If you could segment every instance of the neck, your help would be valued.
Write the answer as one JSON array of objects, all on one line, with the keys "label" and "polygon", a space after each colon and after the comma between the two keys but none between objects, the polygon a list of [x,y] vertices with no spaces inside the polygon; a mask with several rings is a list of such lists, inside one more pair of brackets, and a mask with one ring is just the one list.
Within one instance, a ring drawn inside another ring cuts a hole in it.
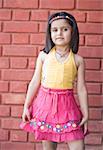
[{"label": "neck", "polygon": [[69,46],[56,46],[56,51],[63,53],[70,50]]}]

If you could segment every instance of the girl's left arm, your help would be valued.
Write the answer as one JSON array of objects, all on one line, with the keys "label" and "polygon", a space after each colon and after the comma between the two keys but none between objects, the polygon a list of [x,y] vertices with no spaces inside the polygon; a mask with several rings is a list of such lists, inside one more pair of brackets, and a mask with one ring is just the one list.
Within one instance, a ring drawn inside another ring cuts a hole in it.
[{"label": "girl's left arm", "polygon": [[87,128],[88,114],[88,100],[87,91],[85,83],[85,72],[84,61],[82,57],[80,55],[78,58],[78,69],[77,84],[77,91],[80,105],[81,111],[83,115],[82,122],[81,120],[80,126],[84,125],[85,131],[86,133]]}]

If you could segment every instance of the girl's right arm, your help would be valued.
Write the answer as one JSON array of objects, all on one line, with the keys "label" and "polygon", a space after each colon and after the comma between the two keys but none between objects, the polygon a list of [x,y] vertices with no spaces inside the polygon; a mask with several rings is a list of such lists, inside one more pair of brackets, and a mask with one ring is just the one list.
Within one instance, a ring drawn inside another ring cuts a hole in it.
[{"label": "girl's right arm", "polygon": [[38,58],[37,59],[35,72],[32,79],[29,84],[27,93],[25,102],[24,107],[23,113],[22,117],[23,121],[24,122],[28,120],[30,120],[30,115],[29,108],[33,100],[34,96],[35,96],[38,89],[40,85],[41,79],[41,71],[42,71],[43,57],[42,59],[43,55],[44,52],[40,52]]}]

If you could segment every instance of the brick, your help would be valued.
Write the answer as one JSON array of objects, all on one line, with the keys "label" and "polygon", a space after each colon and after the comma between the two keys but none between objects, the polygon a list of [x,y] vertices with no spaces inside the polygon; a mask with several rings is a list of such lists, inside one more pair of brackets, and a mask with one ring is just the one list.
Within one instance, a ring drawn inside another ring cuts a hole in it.
[{"label": "brick", "polygon": [[7,81],[0,81],[0,92],[8,92],[9,88],[9,85]]},{"label": "brick", "polygon": [[103,83],[102,85],[102,95],[103,93]]},{"label": "brick", "polygon": [[1,75],[3,80],[7,80],[14,81],[12,80],[17,81],[18,80],[23,81],[27,81],[31,80],[31,79],[33,75],[33,71],[31,70],[17,70],[11,69],[13,70],[2,70],[2,75]]},{"label": "brick", "polygon": [[80,35],[80,38],[79,45],[83,46],[85,42],[84,40],[84,36],[82,35]]},{"label": "brick", "polygon": [[44,10],[33,10],[35,11],[31,11],[31,20],[40,21],[47,21],[48,17],[48,11]]},{"label": "brick", "polygon": [[79,52],[81,56],[88,58],[101,58],[102,55],[103,57],[103,51],[102,47],[95,47],[97,46],[93,47],[95,46],[89,47],[91,46],[86,47],[80,46],[79,48]]},{"label": "brick", "polygon": [[18,69],[22,68],[26,68],[27,66],[27,59],[25,58],[16,57],[12,57],[11,59],[10,57],[10,68],[20,68]]},{"label": "brick", "polygon": [[27,142],[23,143],[13,142],[14,143],[10,142],[6,143],[8,142],[3,142],[1,145],[1,150],[15,150],[16,147],[16,150],[24,150],[22,149],[29,150],[36,150],[35,145],[35,143],[25,143]]},{"label": "brick", "polygon": [[46,1],[48,0],[40,0],[40,8],[46,8],[55,9],[53,8],[58,9],[73,9],[74,7],[74,0],[69,0],[69,3],[68,0],[63,0],[65,1],[59,0],[55,0],[57,1],[53,0],[52,1],[50,0]]},{"label": "brick", "polygon": [[91,70],[95,69],[93,70],[99,70],[100,68],[100,59],[89,59],[91,58],[87,59],[86,57],[85,62],[85,68],[88,69],[93,69]]},{"label": "brick", "polygon": [[40,22],[39,25],[39,32],[46,32],[47,28],[47,22]]},{"label": "brick", "polygon": [[102,34],[103,32],[103,24],[101,23],[84,23],[86,24],[82,23],[78,23],[79,31],[81,33],[87,33],[91,34],[89,33],[98,34]]},{"label": "brick", "polygon": [[19,125],[20,126],[21,119],[13,118],[4,118],[2,119],[1,120],[1,127],[4,129],[20,129]]},{"label": "brick", "polygon": [[24,33],[20,33],[19,35],[19,33],[15,33],[15,35],[13,32],[12,37],[12,43],[15,44],[28,44],[29,42],[29,34]]},{"label": "brick", "polygon": [[5,117],[10,116],[10,107],[8,106],[0,105],[0,115],[1,117]]},{"label": "brick", "polygon": [[89,95],[88,98],[89,106],[98,107],[102,107],[103,105],[103,96],[101,95]]},{"label": "brick", "polygon": [[0,57],[2,54],[2,46],[0,46]]},{"label": "brick", "polygon": [[23,22],[17,21],[10,22],[6,21],[8,22],[4,22],[4,26],[3,31],[5,32],[9,32],[13,33],[11,32],[19,33],[17,32],[31,33],[29,32],[33,33],[34,31],[34,33],[37,32],[38,32],[38,24],[33,22],[28,21],[30,22],[24,21]]},{"label": "brick", "polygon": [[23,106],[11,106],[11,116],[14,117],[19,117],[19,119],[22,115],[23,111]]},{"label": "brick", "polygon": [[96,120],[101,120],[102,118],[102,109],[100,108],[89,108],[89,119]]},{"label": "brick", "polygon": [[6,46],[7,45],[3,46],[3,56],[37,56],[37,49],[33,46],[25,45],[27,46],[23,45],[25,46],[19,45],[21,46],[17,45],[10,45]]},{"label": "brick", "polygon": [[2,22],[0,22],[0,32],[2,28],[1,25],[2,27]]},{"label": "brick", "polygon": [[102,92],[101,92],[103,95],[103,83],[102,86]]},{"label": "brick", "polygon": [[0,33],[0,44],[10,44],[11,41],[10,34],[4,33]]},{"label": "brick", "polygon": [[44,49],[44,46],[38,46],[37,51],[38,51],[37,56],[40,52],[41,51]]},{"label": "brick", "polygon": [[8,131],[6,130],[0,129],[0,133],[1,137],[0,135],[0,141],[8,141]]},{"label": "brick", "polygon": [[25,95],[24,94],[20,94],[14,93],[16,94],[12,93],[4,93],[6,94],[2,94],[2,104],[24,104],[25,99]]},{"label": "brick", "polygon": [[85,77],[86,81],[95,81],[98,82],[96,81],[101,82],[103,81],[103,72],[101,71],[86,71],[86,79]]},{"label": "brick", "polygon": [[101,68],[103,71],[103,58],[101,61]]},{"label": "brick", "polygon": [[2,0],[0,0],[0,7],[2,7]]},{"label": "brick", "polygon": [[13,20],[29,20],[29,18],[30,12],[27,10],[14,10],[13,13],[13,18],[12,16]]},{"label": "brick", "polygon": [[0,71],[0,80],[1,78],[1,69]]},{"label": "brick", "polygon": [[21,141],[19,142],[24,141],[22,142],[27,141],[27,133],[25,131],[24,133],[21,131],[11,131],[10,134],[10,140],[13,141]]},{"label": "brick", "polygon": [[30,142],[34,142],[35,140],[34,134],[33,133],[29,133],[28,140]]},{"label": "brick", "polygon": [[85,84],[87,85],[88,94],[101,94],[101,84],[99,83],[89,83]]},{"label": "brick", "polygon": [[89,121],[88,125],[90,133],[91,132],[103,132],[103,121]]},{"label": "brick", "polygon": [[4,4],[3,7],[6,8],[24,8],[22,9],[27,8],[38,8],[38,0],[33,1],[35,0],[25,0],[27,1],[23,0],[18,1],[20,0],[13,1],[15,0],[11,0],[7,1],[9,0],[4,0]]},{"label": "brick", "polygon": [[19,93],[26,93],[27,87],[27,82],[19,81],[11,81],[10,84],[10,92]]},{"label": "brick", "polygon": [[11,10],[3,9],[1,9],[0,12],[0,20],[11,20]]},{"label": "brick", "polygon": [[34,69],[36,67],[36,63],[37,57],[31,58],[29,56],[29,60],[28,67],[30,69]]},{"label": "brick", "polygon": [[76,8],[82,10],[101,10],[103,7],[102,8],[103,4],[103,1],[101,0],[87,0],[89,1],[85,0],[77,0],[76,4]]},{"label": "brick", "polygon": [[88,135],[88,136],[85,140],[85,144],[96,145],[100,145],[102,142],[102,135],[98,134],[92,134]]},{"label": "brick", "polygon": [[30,43],[35,45],[36,44],[41,45],[45,43],[45,34],[41,33],[42,34],[31,34],[30,41]]},{"label": "brick", "polygon": [[1,57],[0,60],[0,68],[4,69],[9,68],[10,64],[9,66],[9,58],[3,57]]},{"label": "brick", "polygon": [[90,12],[88,12],[87,15],[87,21],[90,22],[103,22],[103,12],[101,11],[94,11],[96,12],[92,11]]},{"label": "brick", "polygon": [[91,46],[94,45],[92,46],[97,45],[102,45],[102,36],[100,35],[86,35],[85,38],[85,44],[89,46],[90,44]]},{"label": "brick", "polygon": [[77,22],[85,22],[86,18],[86,13],[85,12],[73,11],[74,12],[69,11],[68,14],[70,12],[75,18]]}]

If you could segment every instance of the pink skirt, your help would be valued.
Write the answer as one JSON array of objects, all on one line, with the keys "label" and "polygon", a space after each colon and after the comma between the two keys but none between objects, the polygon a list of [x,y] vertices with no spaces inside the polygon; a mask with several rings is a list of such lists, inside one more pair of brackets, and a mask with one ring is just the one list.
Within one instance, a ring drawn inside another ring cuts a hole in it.
[{"label": "pink skirt", "polygon": [[45,140],[57,142],[67,142],[67,141],[83,139],[84,138],[83,129],[83,128],[78,126],[82,118],[82,114],[75,100],[72,89],[52,89],[41,86],[38,92],[38,94],[36,98],[33,102],[32,106],[30,108],[31,115],[31,119],[30,122],[21,122],[20,127],[22,129],[26,130],[26,131],[35,133],[35,140]]}]

